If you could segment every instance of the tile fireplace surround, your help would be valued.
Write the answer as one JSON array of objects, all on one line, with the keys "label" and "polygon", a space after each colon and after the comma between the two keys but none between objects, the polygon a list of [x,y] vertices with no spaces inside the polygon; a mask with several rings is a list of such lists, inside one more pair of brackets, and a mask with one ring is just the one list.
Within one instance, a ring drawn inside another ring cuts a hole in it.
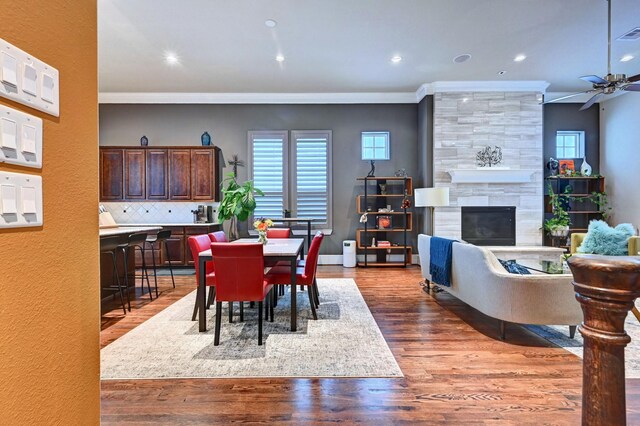
[{"label": "tile fireplace surround", "polygon": [[[443,92],[434,94],[434,142],[433,165],[435,187],[450,187],[450,207],[435,208],[435,235],[461,239],[461,206],[516,206],[516,245],[542,245],[541,225],[543,218],[543,176],[542,107],[538,102],[539,92]],[[503,161],[499,166],[514,170],[528,170],[526,182],[500,183],[478,182],[452,183],[450,171],[476,169],[476,153],[488,145],[502,147]]]}]

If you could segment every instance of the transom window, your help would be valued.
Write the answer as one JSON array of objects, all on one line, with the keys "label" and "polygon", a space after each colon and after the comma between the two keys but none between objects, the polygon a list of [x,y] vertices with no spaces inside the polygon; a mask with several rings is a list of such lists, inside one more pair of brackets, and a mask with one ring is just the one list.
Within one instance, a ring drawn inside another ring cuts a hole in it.
[{"label": "transom window", "polygon": [[584,158],[585,154],[584,145],[585,133],[584,131],[557,131],[556,136],[556,157],[559,159]]}]

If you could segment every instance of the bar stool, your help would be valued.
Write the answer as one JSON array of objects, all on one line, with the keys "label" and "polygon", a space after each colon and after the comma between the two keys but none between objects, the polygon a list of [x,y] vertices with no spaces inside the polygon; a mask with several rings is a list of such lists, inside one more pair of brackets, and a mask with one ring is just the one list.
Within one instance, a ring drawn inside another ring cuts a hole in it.
[{"label": "bar stool", "polygon": [[157,272],[157,268],[155,258],[156,243],[160,245],[156,249],[161,250],[162,243],[164,243],[166,258],[170,271],[173,285],[173,288],[175,288],[175,283],[173,271],[169,253],[166,241],[170,238],[172,231],[163,229],[155,235],[149,235],[146,239],[146,243],[151,247],[152,255],[152,263],[154,274],[154,278],[156,293],[156,298],[158,295]]},{"label": "bar stool", "polygon": [[[147,233],[141,232],[143,233],[134,233],[129,235],[127,242],[119,245],[118,248],[122,251],[124,258],[125,280],[125,285],[128,292],[128,272],[127,259],[131,249],[139,249],[141,253],[142,262],[141,285],[141,294],[144,295],[144,279],[146,278],[150,299],[153,300],[145,259],[145,252],[144,247],[147,237]],[[134,270],[134,288],[135,286],[135,272]]]},{"label": "bar stool", "polygon": [[[117,265],[116,253],[120,246],[122,238],[123,237],[115,235],[117,236],[106,237],[100,238],[100,254],[108,254],[111,256],[113,265],[112,274],[112,285],[101,289],[105,290],[118,292],[121,302],[124,314],[126,315],[127,311],[125,307],[123,291],[120,281]],[[131,311],[130,299],[127,291],[127,302],[129,311]],[[114,278],[116,279],[117,285],[113,285]]]}]

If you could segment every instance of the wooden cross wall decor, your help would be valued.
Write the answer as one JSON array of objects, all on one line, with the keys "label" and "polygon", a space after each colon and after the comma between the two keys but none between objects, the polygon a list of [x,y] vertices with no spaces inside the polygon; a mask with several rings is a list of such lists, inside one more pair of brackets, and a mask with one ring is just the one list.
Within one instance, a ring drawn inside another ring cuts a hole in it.
[{"label": "wooden cross wall decor", "polygon": [[240,167],[244,167],[245,165],[244,161],[240,160],[239,159],[237,154],[232,155],[232,160],[229,160],[228,163],[231,166],[233,166],[233,172],[235,177],[237,177],[237,168]]}]

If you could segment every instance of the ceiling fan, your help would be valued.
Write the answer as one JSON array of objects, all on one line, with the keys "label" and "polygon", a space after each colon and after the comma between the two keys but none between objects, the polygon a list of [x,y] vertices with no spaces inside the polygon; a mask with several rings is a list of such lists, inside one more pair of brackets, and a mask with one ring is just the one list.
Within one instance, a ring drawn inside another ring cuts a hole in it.
[{"label": "ceiling fan", "polygon": [[620,90],[625,91],[633,91],[640,92],[640,73],[634,76],[628,77],[624,74],[611,74],[611,20],[612,0],[606,0],[608,3],[608,71],[606,76],[602,77],[594,75],[590,75],[578,77],[583,80],[592,83],[593,88],[589,90],[572,94],[543,102],[544,104],[551,103],[577,96],[585,94],[594,94],[580,109],[580,111],[588,109],[595,103],[599,101],[605,96]]}]

